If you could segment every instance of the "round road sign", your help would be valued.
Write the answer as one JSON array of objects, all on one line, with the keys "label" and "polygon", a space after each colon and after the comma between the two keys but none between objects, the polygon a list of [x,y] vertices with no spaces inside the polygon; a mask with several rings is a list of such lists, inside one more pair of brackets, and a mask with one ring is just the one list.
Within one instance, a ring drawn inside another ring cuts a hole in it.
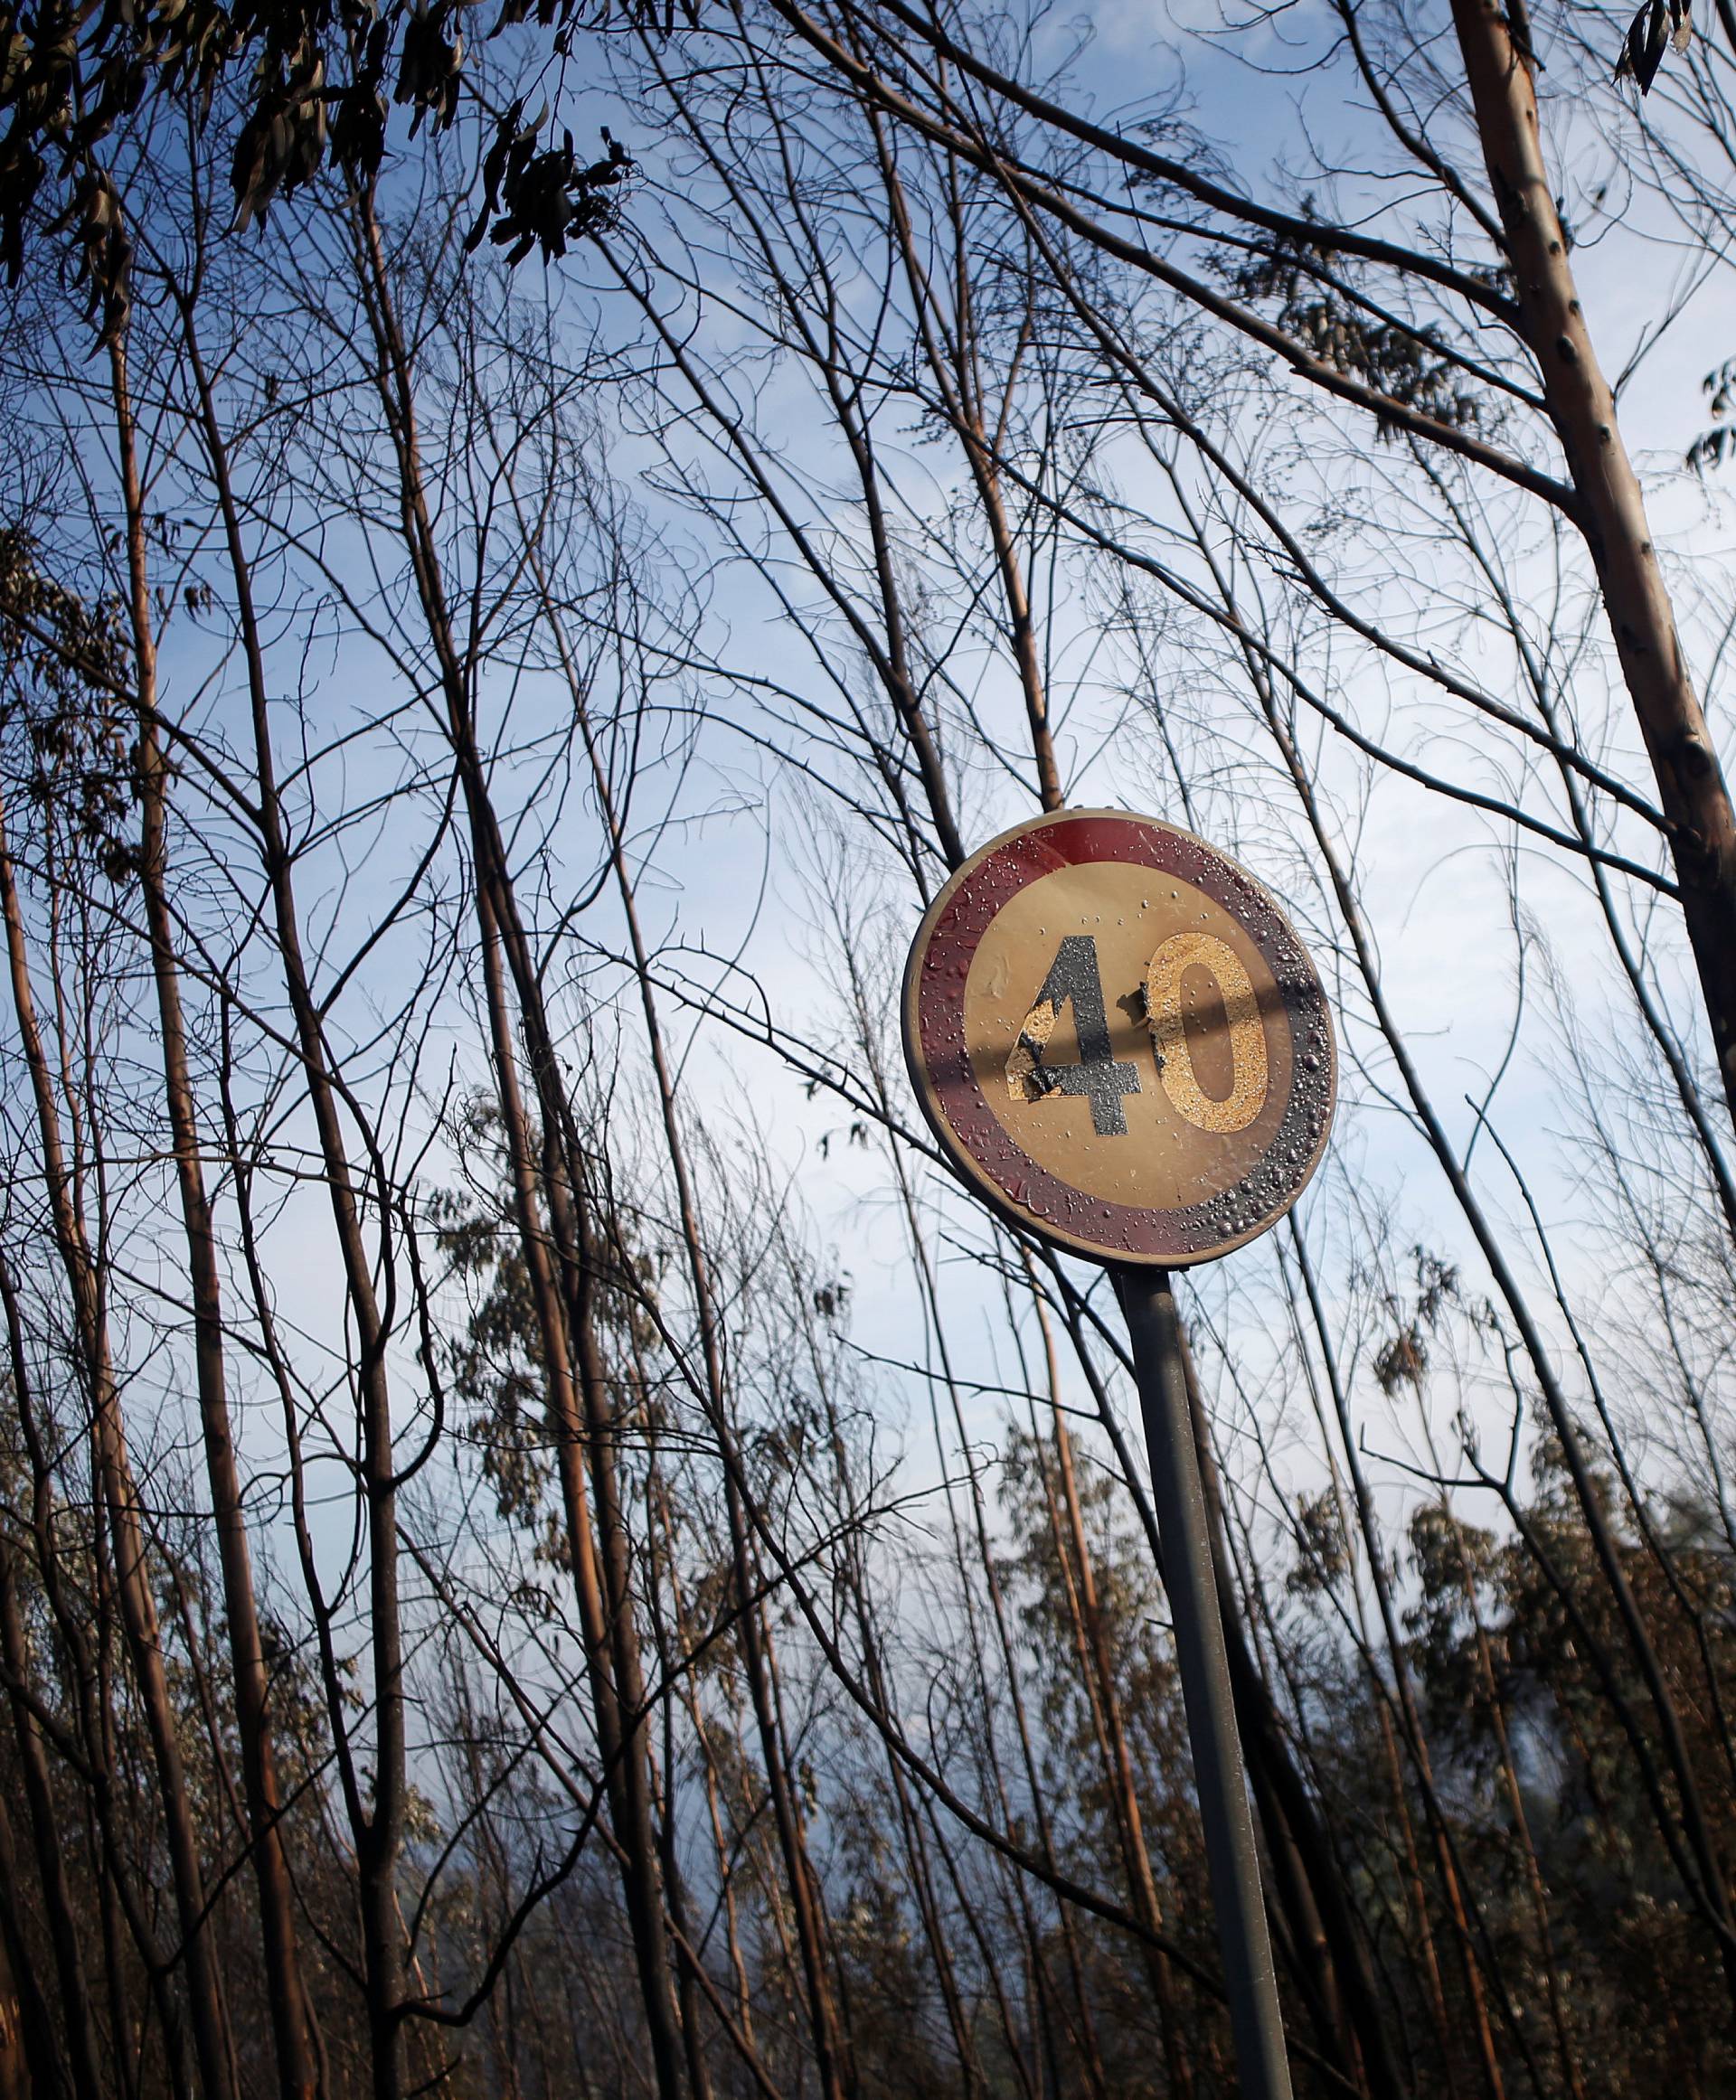
[{"label": "round road sign", "polygon": [[1326,1144],[1335,1092],[1335,1049],[1325,992],[1298,939],[1269,893],[1241,867],[1195,836],[1154,819],[1101,810],[1055,812],[1013,828],[970,858],[947,882],[919,928],[906,969],[903,1010],[905,1049],[918,1095],[937,1136],[970,1183],[1013,1219],[1071,1250],[1106,1261],[1187,1266],[1232,1251],[1278,1221],[1308,1182]]}]

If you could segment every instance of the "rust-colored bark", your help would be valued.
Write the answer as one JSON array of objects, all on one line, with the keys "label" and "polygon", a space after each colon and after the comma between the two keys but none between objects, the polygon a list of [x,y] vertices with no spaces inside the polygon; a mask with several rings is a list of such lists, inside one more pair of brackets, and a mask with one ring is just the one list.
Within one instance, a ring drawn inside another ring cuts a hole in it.
[{"label": "rust-colored bark", "polygon": [[146,1721],[156,1771],[184,1961],[191,2026],[207,2100],[228,2100],[232,2091],[226,2024],[206,1906],[204,1882],[147,1559],[147,1521],[131,1466],[112,1361],[100,1272],[75,1189],[32,983],[27,936],[4,816],[0,811],[0,918],[4,921],[15,1024],[32,1091],[51,1227],[72,1305],[76,1340],[90,1406],[93,1461],[113,1548],[115,1581],[127,1655]]},{"label": "rust-colored bark", "polygon": [[1452,13],[1487,170],[1501,219],[1522,331],[1535,360],[1546,404],[1563,449],[1577,501],[1577,518],[1592,556],[1623,675],[1654,771],[1722,1084],[1736,1116],[1736,811],[1682,648],[1640,490],[1580,298],[1543,151],[1532,71],[1498,0],[1453,0]]},{"label": "rust-colored bark", "polygon": [[222,1305],[213,1217],[206,1190],[168,890],[166,763],[156,725],[156,649],[150,607],[146,516],[124,342],[110,345],[110,372],[124,502],[137,732],[134,753],[142,825],[138,872],[146,909],[161,1038],[161,1060],[193,1298],[195,1379],[204,1456],[221,1568],[250,1849],[258,1897],[279,2092],[283,2100],[310,2100],[316,2086],[295,1926],[293,1893],[281,1831],[282,1805],[270,1732],[269,1687],[228,1399]]},{"label": "rust-colored bark", "polygon": [[[351,199],[358,281],[376,351],[375,385],[395,455],[402,535],[435,660],[468,825],[486,964],[492,1053],[507,1125],[515,1201],[549,1375],[550,1410],[610,1802],[659,2094],[666,2100],[682,2100],[687,2077],[664,1916],[631,1550],[614,1454],[618,1429],[596,1315],[600,1257],[585,1154],[563,1084],[538,970],[530,951],[479,748],[427,494],[409,353],[399,324],[373,196],[363,193]],[[537,1157],[517,1076],[521,1035],[540,1126]]]}]

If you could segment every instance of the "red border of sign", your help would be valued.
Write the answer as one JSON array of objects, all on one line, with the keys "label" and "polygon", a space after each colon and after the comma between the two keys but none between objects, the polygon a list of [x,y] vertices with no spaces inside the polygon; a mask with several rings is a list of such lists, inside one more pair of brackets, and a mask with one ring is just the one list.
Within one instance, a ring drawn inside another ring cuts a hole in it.
[{"label": "red border of sign", "polygon": [[[1335,1046],[1327,1001],[1313,965],[1277,902],[1256,879],[1202,839],[1156,820],[1112,810],[1052,812],[1002,834],[963,863],[936,897],[914,938],[907,965],[902,1004],[905,1051],[919,1099],[941,1146],[979,1191],[1020,1224],[1096,1260],[1181,1267],[1214,1258],[1245,1244],[1279,1220],[1299,1196],[1324,1154],[1335,1103]],[[1279,989],[1291,1033],[1293,1084],[1285,1116],[1262,1158],[1242,1181],[1208,1202],[1174,1211],[1122,1206],[1071,1188],[1029,1157],[999,1120],[977,1081],[965,1041],[965,984],[976,946],[992,920],[1027,883],[1067,866],[1102,861],[1124,862],[1183,880],[1218,901],[1258,946]]]}]

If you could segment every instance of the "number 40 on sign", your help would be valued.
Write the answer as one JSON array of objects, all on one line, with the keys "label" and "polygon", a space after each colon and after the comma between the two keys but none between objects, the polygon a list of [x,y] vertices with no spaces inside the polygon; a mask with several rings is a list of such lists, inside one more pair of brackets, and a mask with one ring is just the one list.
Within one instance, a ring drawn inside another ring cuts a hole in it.
[{"label": "number 40 on sign", "polygon": [[910,952],[903,1012],[907,1052],[922,1106],[940,1142],[969,1181],[1000,1208],[1073,1250],[1112,1261],[1181,1266],[1225,1253],[1274,1223],[1306,1185],[1325,1146],[1335,1092],[1333,1036],[1323,990],[1301,945],[1269,892],[1241,867],[1193,835],[1152,819],[1110,811],[1068,812],[1041,817],[999,837],[955,872],[928,913]]}]

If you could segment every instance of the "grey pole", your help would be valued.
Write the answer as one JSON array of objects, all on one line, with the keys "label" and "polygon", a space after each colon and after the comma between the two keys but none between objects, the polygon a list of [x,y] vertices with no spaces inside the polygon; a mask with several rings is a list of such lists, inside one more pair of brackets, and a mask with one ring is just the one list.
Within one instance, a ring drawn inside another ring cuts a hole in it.
[{"label": "grey pole", "polygon": [[1291,2100],[1291,2084],[1210,1546],[1205,1506],[1183,1355],[1184,1342],[1169,1276],[1163,1268],[1117,1265],[1115,1276],[1129,1331],[1152,1474],[1152,1487],[1174,1625],[1242,2100]]}]

